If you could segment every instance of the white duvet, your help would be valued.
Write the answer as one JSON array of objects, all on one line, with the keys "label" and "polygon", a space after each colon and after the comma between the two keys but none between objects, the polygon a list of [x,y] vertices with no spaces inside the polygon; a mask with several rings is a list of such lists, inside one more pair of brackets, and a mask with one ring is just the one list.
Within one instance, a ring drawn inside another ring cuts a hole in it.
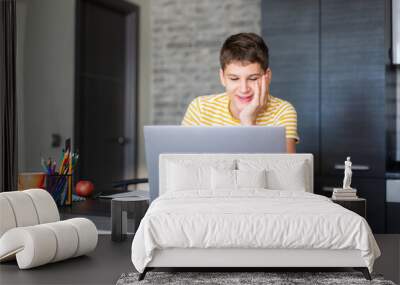
[{"label": "white duvet", "polygon": [[365,219],[354,213],[334,203],[324,196],[298,191],[279,191],[250,189],[230,192],[211,193],[193,191],[173,192],[165,194],[154,200],[141,223],[132,243],[132,261],[136,269],[141,273],[152,258],[155,249],[176,248],[260,248],[343,249],[359,249],[367,267],[372,272],[374,260],[380,256],[380,252],[369,226]]}]

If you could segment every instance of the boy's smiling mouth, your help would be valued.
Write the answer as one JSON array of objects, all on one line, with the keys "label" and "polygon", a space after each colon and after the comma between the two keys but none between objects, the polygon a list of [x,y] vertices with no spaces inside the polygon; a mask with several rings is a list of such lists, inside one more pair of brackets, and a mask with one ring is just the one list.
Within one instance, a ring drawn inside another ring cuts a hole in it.
[{"label": "boy's smiling mouth", "polygon": [[252,99],[254,95],[246,96],[242,96],[244,97],[237,95],[236,94],[236,98],[240,101],[238,102],[245,103],[249,103]]}]

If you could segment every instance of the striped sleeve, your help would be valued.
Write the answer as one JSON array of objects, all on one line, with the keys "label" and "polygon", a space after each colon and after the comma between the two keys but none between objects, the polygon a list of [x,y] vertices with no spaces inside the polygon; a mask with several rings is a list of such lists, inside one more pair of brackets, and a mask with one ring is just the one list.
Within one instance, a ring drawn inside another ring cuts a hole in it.
[{"label": "striped sleeve", "polygon": [[201,120],[200,97],[197,97],[190,103],[187,109],[184,117],[182,121],[181,125],[188,126],[196,126],[202,125]]},{"label": "striped sleeve", "polygon": [[296,143],[299,143],[299,138],[297,130],[297,113],[294,107],[288,102],[287,103],[282,106],[282,107],[278,112],[278,116],[277,121],[279,126],[284,126],[286,130],[286,138],[292,138],[296,139]]}]

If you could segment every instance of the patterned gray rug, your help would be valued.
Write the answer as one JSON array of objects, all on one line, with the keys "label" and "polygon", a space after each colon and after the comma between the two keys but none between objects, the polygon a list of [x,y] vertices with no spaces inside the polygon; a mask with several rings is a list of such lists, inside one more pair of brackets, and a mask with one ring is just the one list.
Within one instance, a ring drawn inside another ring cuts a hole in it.
[{"label": "patterned gray rug", "polygon": [[159,285],[168,284],[176,285],[191,284],[211,284],[215,285],[220,284],[226,285],[239,284],[282,284],[287,285],[296,284],[326,284],[330,285],[363,284],[396,285],[392,281],[384,280],[381,275],[372,275],[373,281],[366,280],[360,272],[148,272],[144,280],[138,282],[138,273],[132,273],[122,274],[116,284],[119,285],[131,285],[138,284],[142,285],[149,284],[155,284]]}]

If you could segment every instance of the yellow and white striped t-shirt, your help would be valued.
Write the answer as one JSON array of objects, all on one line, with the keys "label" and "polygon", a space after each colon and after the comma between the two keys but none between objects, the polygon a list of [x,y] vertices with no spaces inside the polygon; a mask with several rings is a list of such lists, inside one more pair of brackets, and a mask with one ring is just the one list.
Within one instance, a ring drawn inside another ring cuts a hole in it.
[{"label": "yellow and white striped t-shirt", "polygon": [[[221,94],[204,96],[200,96],[194,99],[190,104],[182,121],[182,125],[189,126],[221,126],[225,125],[232,126],[239,126],[241,121],[233,117],[229,109],[229,98],[225,92]],[[286,130],[286,138],[295,138],[298,144],[299,140],[297,129],[297,114],[295,108],[287,101],[269,95],[268,102],[265,110],[257,115],[256,121],[256,125],[269,126],[285,126]]]}]

